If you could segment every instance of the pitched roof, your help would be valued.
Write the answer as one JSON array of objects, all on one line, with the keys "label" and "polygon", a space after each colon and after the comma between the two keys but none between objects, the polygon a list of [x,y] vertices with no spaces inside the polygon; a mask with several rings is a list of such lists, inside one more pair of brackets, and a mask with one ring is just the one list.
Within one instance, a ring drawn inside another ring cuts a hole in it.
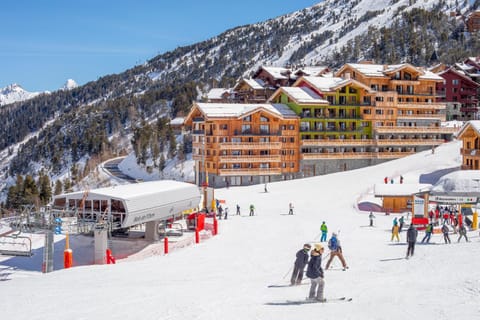
[{"label": "pitched roof", "polygon": [[457,135],[457,137],[461,137],[466,130],[470,127],[474,129],[479,136],[480,134],[480,120],[471,120],[467,122],[466,122],[462,128],[460,130]]},{"label": "pitched roof", "polygon": [[265,110],[272,114],[285,118],[290,117],[295,117],[297,116],[294,111],[287,106],[283,104],[258,104],[236,103],[195,103],[195,104],[205,116],[212,118],[238,118],[255,111],[261,109]]},{"label": "pitched roof", "polygon": [[309,88],[305,87],[282,87],[278,90],[282,91],[295,101],[299,103],[307,103],[326,104],[330,103],[325,99],[324,99],[319,95]]},{"label": "pitched roof", "polygon": [[367,76],[374,77],[385,77],[389,74],[398,70],[405,68],[412,68],[420,73],[419,78],[426,80],[434,80],[443,81],[443,78],[430,71],[419,68],[409,64],[408,63],[392,65],[368,64],[359,64],[349,63],[344,66],[349,66],[355,69],[359,72]]},{"label": "pitched roof", "polygon": [[207,94],[207,99],[221,99],[223,98],[223,94],[232,92],[231,91],[231,89],[225,88],[212,88]]}]

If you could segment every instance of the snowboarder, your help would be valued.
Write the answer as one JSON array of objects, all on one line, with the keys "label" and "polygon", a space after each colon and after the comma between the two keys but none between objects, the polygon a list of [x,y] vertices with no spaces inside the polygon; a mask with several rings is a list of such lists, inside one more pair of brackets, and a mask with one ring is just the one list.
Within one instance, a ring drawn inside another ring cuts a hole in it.
[{"label": "snowboarder", "polygon": [[324,278],[324,274],[323,270],[321,266],[321,261],[324,250],[323,246],[320,244],[314,244],[314,250],[312,250],[310,260],[308,264],[306,275],[311,281],[311,285],[308,298],[310,300],[317,300],[321,302],[325,302],[324,293],[324,287],[325,283]]},{"label": "snowboarder", "polygon": [[294,208],[292,203],[289,203],[289,215],[293,215],[293,208]]},{"label": "snowboarder", "polygon": [[376,217],[373,215],[373,211],[372,213],[371,211],[369,215],[370,227],[373,227],[373,219]]},{"label": "snowboarder", "polygon": [[342,264],[343,269],[344,271],[349,268],[348,267],[343,256],[342,249],[341,245],[336,233],[332,233],[332,236],[328,242],[328,247],[330,250],[330,257],[326,265],[326,269],[328,269],[334,257],[338,257],[340,260]]},{"label": "snowboarder", "polygon": [[407,241],[408,247],[406,257],[408,260],[409,256],[414,256],[414,251],[416,240],[417,240],[418,232],[414,226],[413,224],[410,224],[409,228],[407,231]]},{"label": "snowboarder", "polygon": [[398,243],[400,241],[399,234],[399,227],[398,225],[394,225],[392,228],[391,242],[392,241],[393,241],[395,237],[397,240]]},{"label": "snowboarder", "polygon": [[458,230],[459,234],[459,237],[457,242],[460,242],[461,238],[464,237],[466,241],[466,242],[470,242],[469,241],[467,237],[467,232],[466,228],[464,224],[461,224]]},{"label": "snowboarder", "polygon": [[325,242],[327,238],[328,231],[328,227],[326,226],[325,221],[323,221],[321,227],[320,226],[321,233],[321,237],[320,242]]},{"label": "snowboarder", "polygon": [[450,243],[451,243],[451,241],[449,237],[449,229],[445,222],[443,225],[441,230],[442,230],[443,235],[445,243],[445,244]]},{"label": "snowboarder", "polygon": [[308,244],[304,244],[303,249],[299,250],[296,254],[296,259],[294,263],[293,274],[292,272],[291,281],[291,285],[300,285],[303,278],[304,269],[308,262],[309,258],[309,252],[311,248],[311,245],[307,243]]},{"label": "snowboarder", "polygon": [[250,207],[250,211],[249,216],[254,216],[254,212],[255,208],[253,204],[251,204]]},{"label": "snowboarder", "polygon": [[236,215],[240,215],[240,207],[237,203],[236,208]]},{"label": "snowboarder", "polygon": [[429,224],[428,224],[425,230],[425,235],[421,242],[422,243],[424,243],[426,239],[426,244],[427,243],[429,243],[431,236],[431,235],[433,232],[433,224],[431,223]]}]

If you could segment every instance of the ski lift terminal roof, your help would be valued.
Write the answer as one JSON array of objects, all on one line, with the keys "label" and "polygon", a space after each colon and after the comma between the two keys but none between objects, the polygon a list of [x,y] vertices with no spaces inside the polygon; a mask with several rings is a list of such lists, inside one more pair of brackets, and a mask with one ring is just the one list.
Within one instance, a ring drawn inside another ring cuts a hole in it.
[{"label": "ski lift terminal roof", "polygon": [[54,196],[54,206],[64,205],[69,206],[80,204],[82,199],[94,201],[102,200],[106,200],[110,202],[114,200],[120,201],[125,209],[126,216],[122,223],[122,227],[127,227],[135,224],[158,220],[166,219],[185,210],[196,208],[200,205],[201,196],[198,187],[192,184],[170,180],[161,180],[135,184],[121,185],[91,190],[75,192]]}]

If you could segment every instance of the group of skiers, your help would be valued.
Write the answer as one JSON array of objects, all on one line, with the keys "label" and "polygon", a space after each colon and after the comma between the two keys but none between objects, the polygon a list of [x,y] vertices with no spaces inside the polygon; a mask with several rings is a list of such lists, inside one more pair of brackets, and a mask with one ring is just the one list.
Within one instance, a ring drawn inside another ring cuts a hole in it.
[{"label": "group of skiers", "polygon": [[[310,280],[311,283],[309,291],[308,299],[313,300],[317,300],[324,303],[326,300],[324,296],[324,287],[325,283],[324,278],[324,271],[322,267],[322,255],[325,249],[321,243],[315,243],[312,250],[312,245],[306,243],[301,250],[296,253],[296,259],[294,263],[293,272],[291,278],[291,285],[299,285],[302,281],[305,267],[307,266],[306,275]],[[342,264],[344,271],[348,268],[344,259],[340,242],[336,233],[332,233],[332,235],[328,242],[328,247],[330,251],[329,255],[330,257],[325,267],[326,271],[329,267],[334,257],[338,257]],[[321,226],[325,225],[326,229],[325,221]]]}]

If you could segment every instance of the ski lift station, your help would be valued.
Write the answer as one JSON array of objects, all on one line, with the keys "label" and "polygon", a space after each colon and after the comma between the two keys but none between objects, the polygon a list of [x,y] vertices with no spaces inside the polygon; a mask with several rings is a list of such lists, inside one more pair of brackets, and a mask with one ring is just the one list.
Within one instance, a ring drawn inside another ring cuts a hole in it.
[{"label": "ski lift station", "polygon": [[115,230],[124,229],[137,225],[145,224],[145,240],[154,241],[159,240],[159,226],[160,222],[172,221],[181,216],[183,211],[200,207],[201,195],[197,185],[169,180],[156,181],[114,186],[110,187],[62,194],[54,197],[52,209],[56,212],[66,212],[75,213],[70,216],[75,216],[79,227],[86,226],[86,230],[94,232],[95,240],[95,251],[100,255],[97,259],[102,260],[107,244],[107,232]]}]

